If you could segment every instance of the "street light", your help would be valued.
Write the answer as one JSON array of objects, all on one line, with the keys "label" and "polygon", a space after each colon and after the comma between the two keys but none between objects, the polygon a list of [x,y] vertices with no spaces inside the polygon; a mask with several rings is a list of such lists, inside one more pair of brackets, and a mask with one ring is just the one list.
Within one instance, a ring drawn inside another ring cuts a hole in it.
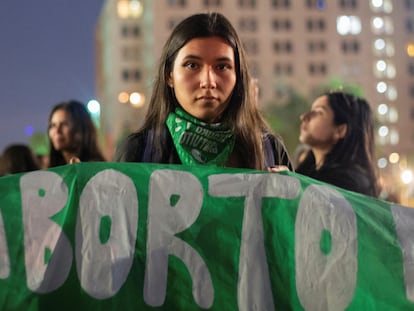
[{"label": "street light", "polygon": [[90,100],[87,104],[87,108],[90,113],[93,120],[95,124],[99,129],[100,125],[100,103],[96,100]]}]

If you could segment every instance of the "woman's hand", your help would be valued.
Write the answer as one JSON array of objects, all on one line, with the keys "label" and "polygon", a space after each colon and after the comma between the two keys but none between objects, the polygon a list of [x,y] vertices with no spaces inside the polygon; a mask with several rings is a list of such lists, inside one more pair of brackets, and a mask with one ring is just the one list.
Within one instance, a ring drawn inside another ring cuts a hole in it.
[{"label": "woman's hand", "polygon": [[268,171],[271,172],[276,172],[274,173],[285,171],[289,171],[289,168],[287,166],[283,165],[276,165],[274,166],[268,167]]}]

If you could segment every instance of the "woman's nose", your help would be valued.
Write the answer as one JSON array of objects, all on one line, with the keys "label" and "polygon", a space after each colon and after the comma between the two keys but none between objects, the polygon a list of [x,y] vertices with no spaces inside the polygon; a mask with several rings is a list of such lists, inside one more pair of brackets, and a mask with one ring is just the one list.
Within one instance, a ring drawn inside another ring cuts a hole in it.
[{"label": "woman's nose", "polygon": [[200,87],[203,88],[215,88],[216,86],[216,79],[215,74],[212,68],[208,66],[209,67],[206,67],[202,70],[200,80]]},{"label": "woman's nose", "polygon": [[300,115],[300,119],[302,122],[307,121],[309,120],[311,112],[306,112]]}]

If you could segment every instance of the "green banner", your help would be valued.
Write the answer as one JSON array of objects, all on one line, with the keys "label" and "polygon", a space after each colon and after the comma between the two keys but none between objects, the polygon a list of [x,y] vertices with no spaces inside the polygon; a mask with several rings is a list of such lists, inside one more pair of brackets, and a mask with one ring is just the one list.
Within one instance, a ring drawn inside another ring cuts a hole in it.
[{"label": "green banner", "polygon": [[51,169],[0,177],[0,310],[242,310],[414,310],[414,209],[385,202],[330,186],[291,172],[275,173],[238,169],[131,163],[79,163]]}]

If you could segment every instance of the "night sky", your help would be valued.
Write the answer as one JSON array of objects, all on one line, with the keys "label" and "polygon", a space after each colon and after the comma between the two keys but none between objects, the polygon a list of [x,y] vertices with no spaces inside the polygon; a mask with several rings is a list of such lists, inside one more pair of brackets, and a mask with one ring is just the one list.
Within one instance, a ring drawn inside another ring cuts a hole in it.
[{"label": "night sky", "polygon": [[0,0],[0,105],[1,109],[0,118],[0,154],[9,143],[28,143],[29,137],[25,131],[46,132],[48,116],[52,107],[59,102],[70,99],[75,99],[85,102],[95,97],[95,58],[94,35],[97,22],[104,0],[42,0],[30,1]]}]

